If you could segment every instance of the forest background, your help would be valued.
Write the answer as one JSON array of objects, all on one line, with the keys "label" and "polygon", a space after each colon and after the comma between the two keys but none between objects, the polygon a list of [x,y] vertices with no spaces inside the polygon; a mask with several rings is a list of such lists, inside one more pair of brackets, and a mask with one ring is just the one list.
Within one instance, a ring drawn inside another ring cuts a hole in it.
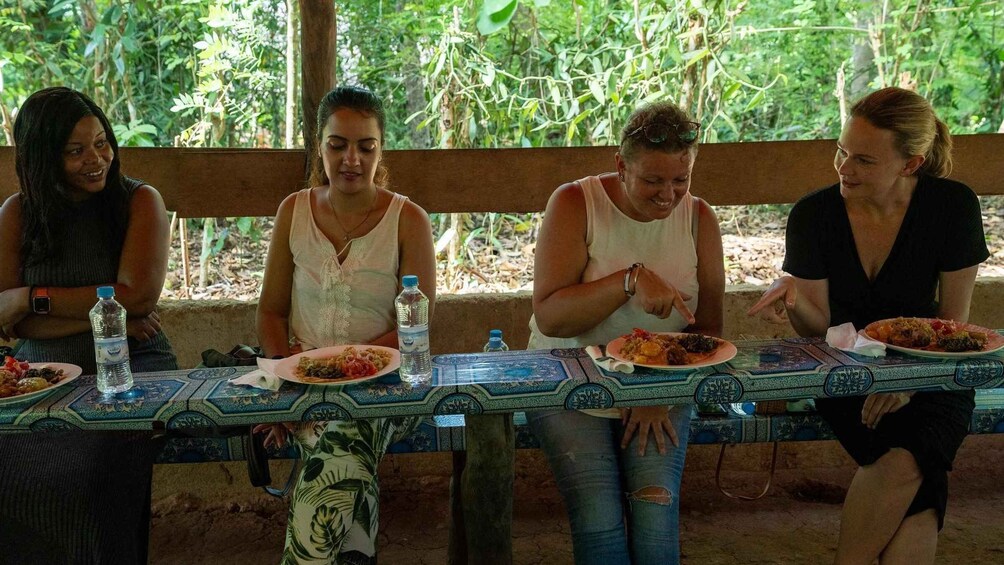
[{"label": "forest background", "polygon": [[[337,83],[366,85],[384,98],[388,113],[386,149],[533,147],[615,145],[626,116],[642,102],[668,98],[689,109],[702,124],[701,143],[835,139],[850,102],[873,89],[892,85],[913,88],[929,99],[954,134],[1004,132],[1004,1],[780,0],[428,0],[351,0],[337,3]],[[302,148],[298,118],[300,53],[297,0],[0,0],[0,143],[11,144],[16,109],[32,91],[60,83],[89,93],[107,112],[122,146]],[[204,218],[173,221],[171,262],[164,297],[255,299],[259,292],[271,218]],[[513,291],[532,288],[532,253],[541,214],[433,214],[441,292]],[[718,207],[724,238],[728,283],[767,284],[777,275],[783,255],[783,230],[789,205]],[[1004,197],[982,197],[985,233],[993,256],[981,269],[981,276],[1004,276]],[[190,253],[186,269],[180,252],[183,241]]]}]

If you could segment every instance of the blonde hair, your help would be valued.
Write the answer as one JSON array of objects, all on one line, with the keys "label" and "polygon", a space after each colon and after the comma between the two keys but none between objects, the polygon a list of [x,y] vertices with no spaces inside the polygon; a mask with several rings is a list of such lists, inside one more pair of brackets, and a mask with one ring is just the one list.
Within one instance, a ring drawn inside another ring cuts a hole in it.
[{"label": "blonde hair", "polygon": [[917,93],[900,88],[888,87],[869,94],[854,104],[851,109],[851,116],[865,119],[877,128],[893,131],[896,148],[904,157],[922,155],[925,159],[919,170],[934,177],[947,177],[951,172],[953,166],[951,153],[953,144],[947,125],[936,116],[929,102]]}]

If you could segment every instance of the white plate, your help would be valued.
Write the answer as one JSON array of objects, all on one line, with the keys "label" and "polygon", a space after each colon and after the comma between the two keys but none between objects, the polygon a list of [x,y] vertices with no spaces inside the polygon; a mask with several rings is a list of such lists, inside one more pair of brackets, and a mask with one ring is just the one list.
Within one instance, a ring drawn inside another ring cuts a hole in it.
[{"label": "white plate", "polygon": [[[737,347],[729,341],[719,338],[715,338],[721,343],[712,356],[695,363],[680,365],[661,365],[636,363],[621,355],[621,350],[627,338],[622,336],[609,342],[606,347],[606,354],[621,361],[629,362],[636,366],[658,369],[676,370],[681,369],[691,369],[710,366],[729,361],[737,355]],[[688,334],[675,332],[648,332],[654,335],[681,336]]]},{"label": "white plate", "polygon": [[[400,352],[396,349],[380,346],[364,345],[343,345],[316,349],[297,354],[284,359],[276,365],[275,374],[284,380],[296,383],[324,386],[342,386],[379,378],[398,369],[400,365]],[[312,380],[304,380],[296,375],[296,369],[300,358],[320,358],[331,357],[339,354],[351,346],[358,350],[363,350],[369,348],[379,350],[390,354],[390,360],[384,368],[373,375],[349,379],[325,380],[319,382]]]},{"label": "white plate", "polygon": [[29,368],[40,369],[44,367],[48,367],[57,370],[62,370],[64,374],[61,379],[57,382],[44,389],[25,394],[22,394],[4,398],[0,398],[0,405],[18,403],[37,398],[48,394],[55,389],[73,381],[81,375],[82,371],[81,367],[71,364],[63,363],[29,363]]},{"label": "white plate", "polygon": [[[959,327],[964,330],[988,334],[988,341],[985,349],[978,351],[950,352],[903,347],[885,343],[886,347],[891,350],[920,357],[950,359],[957,358],[968,358],[988,355],[1004,349],[1004,337],[992,330],[972,324],[956,322]],[[868,329],[893,320],[887,319],[874,322],[865,327],[861,332],[866,334]],[[916,318],[921,321],[930,322],[937,320],[932,318]]]}]

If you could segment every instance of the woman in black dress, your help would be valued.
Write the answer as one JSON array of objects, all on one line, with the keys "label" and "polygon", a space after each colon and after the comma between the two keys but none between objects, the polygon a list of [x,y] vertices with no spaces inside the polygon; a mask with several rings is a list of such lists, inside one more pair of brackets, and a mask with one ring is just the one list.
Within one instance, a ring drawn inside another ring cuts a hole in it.
[{"label": "woman in black dress", "polygon": [[[780,322],[788,320],[801,336],[824,336],[828,327],[851,321],[859,330],[872,321],[901,316],[930,317],[967,321],[978,265],[988,257],[978,199],[969,187],[946,178],[951,170],[951,138],[946,125],[936,117],[929,103],[915,92],[886,87],[855,103],[838,141],[834,164],[840,183],[805,196],[793,207],[788,220],[784,269],[789,274],[777,280],[750,311]],[[816,404],[847,451],[859,465],[845,500],[835,563],[842,564],[933,563],[947,501],[947,474],[957,451],[967,433],[974,405],[973,391],[933,392],[874,393],[869,396],[818,400]]]},{"label": "woman in black dress", "polygon": [[[135,372],[176,369],[176,361],[154,310],[167,274],[168,226],[164,203],[155,188],[121,175],[117,144],[112,128],[100,108],[86,96],[69,88],[53,87],[32,94],[19,109],[14,126],[19,193],[8,198],[0,210],[0,338],[20,338],[14,356],[28,362],[64,362],[82,366],[85,375],[97,372],[88,313],[96,301],[96,286],[114,285],[117,299],[127,310],[131,370]],[[148,432],[67,431],[0,435],[0,564],[134,564],[147,562],[151,477],[156,448]]]}]

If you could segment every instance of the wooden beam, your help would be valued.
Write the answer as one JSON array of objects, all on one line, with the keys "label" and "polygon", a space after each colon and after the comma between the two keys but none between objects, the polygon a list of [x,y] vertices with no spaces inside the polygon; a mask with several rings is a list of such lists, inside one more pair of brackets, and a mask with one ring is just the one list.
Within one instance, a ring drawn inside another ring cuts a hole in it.
[{"label": "wooden beam", "polygon": [[[580,147],[574,148],[386,151],[385,158],[391,174],[391,187],[432,212],[527,212],[543,210],[551,191],[564,182],[614,169],[614,147]],[[303,187],[302,176],[306,156],[303,150],[224,149],[206,150],[174,148],[123,148],[123,170],[159,188],[169,207],[183,217],[272,216],[281,200],[290,193]],[[702,145],[695,167],[692,191],[716,205],[790,203],[812,190],[832,183],[837,179],[831,164],[836,142],[827,140]],[[979,194],[1004,194],[1004,135],[987,134],[954,137],[956,165],[952,177],[971,185]],[[0,147],[0,197],[17,191],[12,147]]]},{"label": "wooden beam", "polygon": [[[302,101],[303,131],[304,145],[307,155],[314,156],[316,147],[315,138],[317,134],[316,128],[317,108],[323,96],[335,86],[336,74],[336,10],[334,0],[299,0],[300,18],[301,97]],[[304,170],[309,176],[310,158],[304,164]]]}]

